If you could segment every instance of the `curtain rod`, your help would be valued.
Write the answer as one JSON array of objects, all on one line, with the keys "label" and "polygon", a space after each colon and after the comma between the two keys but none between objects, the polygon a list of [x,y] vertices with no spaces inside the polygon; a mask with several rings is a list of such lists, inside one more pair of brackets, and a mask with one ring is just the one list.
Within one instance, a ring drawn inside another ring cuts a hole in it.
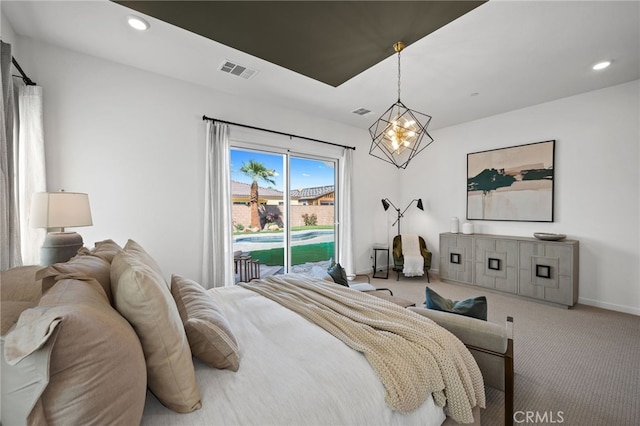
[{"label": "curtain rod", "polygon": [[281,132],[253,126],[237,123],[227,121],[214,118],[207,117],[206,115],[203,115],[203,120],[208,120],[221,123],[238,126],[251,129],[292,137],[335,146],[355,150],[355,147],[347,146],[321,140]]},{"label": "curtain rod", "polygon": [[37,84],[29,78],[22,69],[16,59],[12,55],[12,62],[21,75],[24,83],[27,85],[30,85],[34,86]]}]

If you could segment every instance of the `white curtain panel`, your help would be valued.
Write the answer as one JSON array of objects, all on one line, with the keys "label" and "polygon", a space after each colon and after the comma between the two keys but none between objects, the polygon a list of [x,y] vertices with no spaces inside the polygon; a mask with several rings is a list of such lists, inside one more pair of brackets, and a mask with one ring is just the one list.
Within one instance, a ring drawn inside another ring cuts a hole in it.
[{"label": "white curtain panel", "polygon": [[15,185],[15,174],[13,133],[14,111],[13,83],[11,75],[11,45],[0,41],[1,48],[0,55],[0,87],[2,98],[0,106],[0,158],[0,270],[5,270],[11,267],[22,265],[20,250],[19,219],[17,201],[17,185]]},{"label": "white curtain panel", "polygon": [[202,283],[205,288],[229,286],[234,285],[234,270],[232,248],[232,220],[231,197],[229,125],[207,120],[206,143],[205,190],[204,241],[202,271],[203,278]]},{"label": "white curtain panel", "polygon": [[353,150],[349,148],[345,148],[340,164],[338,204],[339,210],[338,214],[339,218],[339,245],[338,250],[339,258],[339,262],[346,272],[348,276],[352,277],[356,275],[353,248],[353,212],[352,203],[353,162]]},{"label": "white curtain panel", "polygon": [[29,219],[33,194],[39,192],[46,192],[46,177],[43,120],[43,91],[41,86],[19,86],[18,103],[18,108],[20,120],[18,137],[19,141],[18,158],[18,181],[20,221],[21,249],[23,263],[27,265],[40,263],[40,250],[46,235],[46,230],[30,226]]},{"label": "white curtain panel", "polygon": [[1,43],[0,73],[2,102],[0,106],[1,137],[0,156],[0,271],[25,264],[39,264],[39,251],[46,234],[46,230],[30,228],[28,221],[28,215],[30,211],[30,204],[33,193],[46,191],[46,183],[44,145],[42,88],[38,86],[27,86],[19,79],[12,77],[11,66],[12,59],[11,44]]}]

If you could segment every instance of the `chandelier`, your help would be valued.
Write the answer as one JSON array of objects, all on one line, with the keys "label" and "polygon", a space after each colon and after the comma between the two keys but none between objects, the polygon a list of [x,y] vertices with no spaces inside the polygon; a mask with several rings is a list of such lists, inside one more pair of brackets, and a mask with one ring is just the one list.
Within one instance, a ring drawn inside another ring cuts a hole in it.
[{"label": "chandelier", "polygon": [[408,108],[401,102],[400,94],[401,90],[400,54],[405,47],[404,42],[398,42],[393,45],[398,57],[398,99],[369,129],[372,140],[369,154],[394,165],[399,169],[405,169],[411,160],[425,148],[433,142],[433,138],[426,131],[432,117]]}]

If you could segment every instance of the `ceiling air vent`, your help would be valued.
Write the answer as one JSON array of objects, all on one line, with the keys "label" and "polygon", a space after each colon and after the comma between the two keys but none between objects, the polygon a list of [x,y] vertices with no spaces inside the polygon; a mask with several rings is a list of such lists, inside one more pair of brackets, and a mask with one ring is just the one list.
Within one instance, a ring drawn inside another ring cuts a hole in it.
[{"label": "ceiling air vent", "polygon": [[371,110],[362,107],[352,111],[352,113],[362,116],[366,115],[372,112],[371,111]]},{"label": "ceiling air vent", "polygon": [[241,77],[245,79],[249,79],[253,77],[257,72],[257,71],[232,62],[226,59],[220,66],[220,70],[226,73]]}]

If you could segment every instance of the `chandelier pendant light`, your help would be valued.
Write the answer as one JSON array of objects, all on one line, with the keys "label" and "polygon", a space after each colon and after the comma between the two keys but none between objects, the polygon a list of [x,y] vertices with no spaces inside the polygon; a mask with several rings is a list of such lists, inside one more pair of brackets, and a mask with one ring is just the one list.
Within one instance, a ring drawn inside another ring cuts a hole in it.
[{"label": "chandelier pendant light", "polygon": [[398,42],[393,45],[398,57],[398,99],[369,129],[372,140],[369,154],[394,165],[399,169],[405,169],[411,160],[425,148],[433,142],[433,138],[426,131],[432,117],[408,108],[401,101],[401,87],[400,54],[405,47],[404,42]]}]

